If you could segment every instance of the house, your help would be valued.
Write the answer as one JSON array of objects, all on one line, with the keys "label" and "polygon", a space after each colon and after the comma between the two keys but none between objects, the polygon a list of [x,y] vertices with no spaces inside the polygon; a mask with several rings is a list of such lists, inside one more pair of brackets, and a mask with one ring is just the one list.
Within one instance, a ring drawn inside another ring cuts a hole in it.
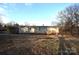
[{"label": "house", "polygon": [[56,26],[20,26],[19,29],[19,33],[32,33],[45,34],[58,34],[59,32],[59,28]]}]

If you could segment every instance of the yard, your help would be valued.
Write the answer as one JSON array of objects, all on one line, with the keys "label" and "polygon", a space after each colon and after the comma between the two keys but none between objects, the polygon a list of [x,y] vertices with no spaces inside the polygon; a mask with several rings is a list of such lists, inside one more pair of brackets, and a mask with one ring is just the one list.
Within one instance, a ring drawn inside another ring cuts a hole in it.
[{"label": "yard", "polygon": [[[12,35],[6,34],[2,34],[4,35],[0,34],[0,54],[3,55],[58,55],[59,51],[60,51],[59,48],[60,47],[62,46],[58,45],[63,42],[60,42],[59,38],[57,36],[53,35],[42,35],[28,34],[10,34]],[[77,39],[78,38],[65,37],[65,47],[66,51],[68,48],[74,51],[75,51],[76,54],[79,54],[79,38]],[[67,46],[70,45],[70,48]]]}]

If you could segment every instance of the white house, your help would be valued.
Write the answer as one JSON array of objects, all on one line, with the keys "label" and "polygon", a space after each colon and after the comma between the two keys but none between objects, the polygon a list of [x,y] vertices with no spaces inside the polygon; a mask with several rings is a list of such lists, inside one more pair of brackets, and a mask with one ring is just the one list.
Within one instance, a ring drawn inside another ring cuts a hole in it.
[{"label": "white house", "polygon": [[59,28],[55,26],[20,26],[19,29],[19,33],[35,33],[48,34],[58,34],[59,32]]}]

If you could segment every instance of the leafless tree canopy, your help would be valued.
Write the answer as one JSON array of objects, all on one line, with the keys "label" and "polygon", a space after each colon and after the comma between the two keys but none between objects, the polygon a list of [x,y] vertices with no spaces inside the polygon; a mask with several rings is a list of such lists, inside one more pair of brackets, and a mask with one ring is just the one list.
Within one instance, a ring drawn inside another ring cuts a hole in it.
[{"label": "leafless tree canopy", "polygon": [[79,4],[74,4],[76,5],[72,5],[68,7],[64,10],[59,13],[58,17],[60,20],[60,24],[59,22],[60,26],[61,28],[62,26],[63,31],[66,32],[70,32],[72,34],[76,34],[74,33],[79,34],[78,30],[79,32]]}]

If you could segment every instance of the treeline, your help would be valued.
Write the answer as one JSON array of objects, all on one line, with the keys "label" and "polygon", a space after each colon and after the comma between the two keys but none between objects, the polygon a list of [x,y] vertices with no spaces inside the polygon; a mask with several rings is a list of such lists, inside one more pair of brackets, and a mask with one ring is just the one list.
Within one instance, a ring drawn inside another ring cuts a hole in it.
[{"label": "treeline", "polygon": [[4,24],[0,23],[0,31],[1,35],[3,33],[7,33],[11,34],[9,33],[14,34],[18,34],[19,32],[19,24],[15,23],[17,24],[7,23],[9,24]]},{"label": "treeline", "polygon": [[58,17],[59,21],[58,25],[60,28],[60,33],[63,34],[68,34],[75,35],[79,35],[79,4],[75,4],[73,5],[72,5],[68,7],[64,10],[63,9],[60,13],[59,11]]}]

